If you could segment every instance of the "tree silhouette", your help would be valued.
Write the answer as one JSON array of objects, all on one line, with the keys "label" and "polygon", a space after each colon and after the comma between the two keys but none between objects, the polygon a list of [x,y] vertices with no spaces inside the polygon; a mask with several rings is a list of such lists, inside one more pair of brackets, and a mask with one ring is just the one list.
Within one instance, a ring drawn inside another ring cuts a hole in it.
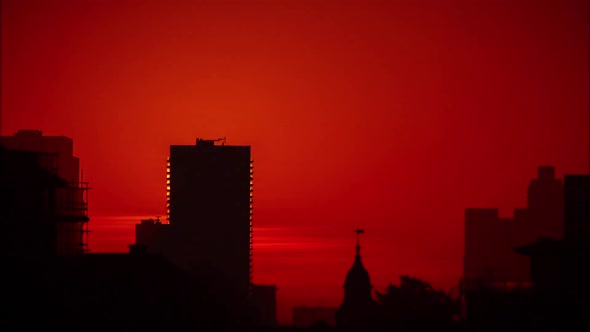
[{"label": "tree silhouette", "polygon": [[400,277],[400,286],[390,284],[383,293],[375,291],[377,301],[379,305],[379,317],[383,324],[403,322],[453,322],[460,312],[460,307],[458,302],[442,291],[436,290],[428,283],[416,278],[405,275]]}]

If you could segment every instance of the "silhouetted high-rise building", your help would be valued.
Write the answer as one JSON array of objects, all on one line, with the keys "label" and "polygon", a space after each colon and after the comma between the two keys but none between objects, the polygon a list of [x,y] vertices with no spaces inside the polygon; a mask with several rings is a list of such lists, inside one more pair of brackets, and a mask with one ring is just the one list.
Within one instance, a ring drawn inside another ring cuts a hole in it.
[{"label": "silhouetted high-rise building", "polygon": [[527,258],[515,252],[514,248],[534,241],[539,238],[547,238],[560,239],[563,233],[563,185],[561,180],[555,178],[553,167],[539,167],[537,179],[533,179],[528,187],[527,208],[514,210],[514,218],[499,218],[497,209],[465,209],[465,246],[463,272],[463,287],[478,287],[482,283],[526,282],[530,280],[530,273],[529,262]]},{"label": "silhouetted high-rise building", "polygon": [[136,243],[146,245],[149,251],[162,253],[181,268],[198,273],[210,273],[212,277],[239,298],[247,298],[250,289],[251,277],[252,221],[253,193],[253,174],[250,146],[231,146],[223,144],[215,144],[215,140],[197,139],[196,145],[171,145],[167,173],[168,224],[146,221],[136,226]]},{"label": "silhouetted high-rise building", "polygon": [[[1,147],[5,148],[4,161],[6,167],[14,167],[21,162],[22,168],[15,167],[11,173],[2,175],[14,186],[14,191],[8,193],[13,202],[6,207],[13,212],[12,223],[27,223],[23,220],[33,218],[25,209],[18,208],[37,204],[44,212],[44,217],[39,216],[33,217],[37,220],[41,218],[51,223],[55,229],[55,250],[49,251],[54,254],[67,255],[84,253],[87,248],[87,224],[89,220],[87,212],[87,201],[88,183],[80,181],[79,168],[79,159],[73,155],[73,140],[64,136],[43,136],[42,132],[37,130],[20,130],[12,136],[0,136]],[[34,199],[43,199],[33,195],[27,196],[24,192],[35,186],[40,186],[46,182],[32,183],[28,176],[33,177],[37,174],[41,174],[40,169],[46,174],[45,180],[52,176],[59,181],[53,181],[49,191],[44,194],[45,198],[39,202]],[[31,231],[36,231],[31,225],[26,227],[31,227]]]},{"label": "silhouetted high-rise building", "polygon": [[372,287],[369,274],[362,264],[360,252],[360,242],[359,235],[365,231],[357,228],[357,239],[355,260],[345,279],[344,290],[344,298],[341,305],[336,312],[336,322],[339,329],[353,331],[366,329],[368,325],[372,322],[375,312],[375,306],[376,304],[371,295]]}]

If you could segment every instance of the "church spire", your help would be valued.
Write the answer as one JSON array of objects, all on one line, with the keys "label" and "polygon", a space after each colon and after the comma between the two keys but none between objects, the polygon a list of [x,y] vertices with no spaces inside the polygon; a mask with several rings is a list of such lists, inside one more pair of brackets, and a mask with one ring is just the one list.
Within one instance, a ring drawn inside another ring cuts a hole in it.
[{"label": "church spire", "polygon": [[[358,227],[352,232],[356,233],[356,255],[355,260],[347,274],[344,285],[344,297],[341,305],[336,314],[337,327],[344,329],[358,325],[362,328],[372,321],[371,316],[374,310],[375,301],[373,301],[371,292],[372,288],[369,274],[361,262],[360,248],[360,235],[364,234],[364,230]],[[359,331],[365,330],[361,328]]]}]

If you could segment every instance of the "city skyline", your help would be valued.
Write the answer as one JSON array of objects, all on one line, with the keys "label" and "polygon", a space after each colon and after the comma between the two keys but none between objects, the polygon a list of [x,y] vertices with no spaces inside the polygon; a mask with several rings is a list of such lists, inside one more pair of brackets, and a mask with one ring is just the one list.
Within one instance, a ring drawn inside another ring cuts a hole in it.
[{"label": "city skyline", "polygon": [[[136,225],[136,244],[129,246],[129,254],[97,254],[92,252],[90,255],[75,252],[60,252],[59,250],[52,253],[37,245],[37,242],[44,243],[53,237],[58,248],[69,241],[58,233],[44,231],[45,228],[26,228],[27,221],[40,222],[42,226],[47,221],[52,222],[51,211],[57,212],[59,218],[63,199],[67,202],[68,198],[56,196],[57,205],[51,203],[53,199],[48,196],[49,204],[34,199],[35,195],[28,197],[17,195],[13,197],[14,203],[3,202],[3,210],[8,218],[3,221],[8,236],[17,242],[3,248],[3,254],[7,255],[9,265],[17,263],[14,259],[22,255],[25,263],[32,258],[32,265],[26,268],[33,268],[38,264],[35,259],[43,257],[40,262],[49,259],[43,264],[53,261],[66,270],[69,275],[79,273],[88,269],[96,269],[103,266],[100,271],[97,270],[89,275],[92,278],[89,290],[111,287],[108,279],[102,279],[112,274],[117,275],[130,266],[124,268],[120,265],[122,261],[137,262],[140,265],[153,260],[153,264],[170,264],[166,269],[170,269],[171,276],[163,272],[156,280],[174,276],[183,270],[182,275],[188,276],[192,275],[201,281],[200,285],[208,279],[200,279],[212,272],[215,274],[215,269],[212,270],[207,263],[195,261],[191,258],[188,265],[183,257],[194,257],[201,255],[199,252],[206,248],[190,248],[169,251],[167,242],[182,244],[182,238],[186,236],[193,238],[198,235],[189,229],[200,229],[207,218],[217,218],[220,224],[232,223],[238,221],[237,214],[229,219],[227,219],[232,213],[211,213],[217,209],[210,209],[212,201],[224,196],[223,191],[234,188],[235,207],[243,205],[248,208],[248,200],[250,200],[250,212],[252,207],[252,162],[249,156],[250,147],[238,146],[237,147],[225,146],[225,144],[214,146],[214,140],[207,141],[198,138],[196,146],[171,146],[171,151],[177,150],[176,156],[168,159],[168,174],[176,174],[175,176],[166,176],[168,184],[178,183],[179,179],[185,177],[185,180],[193,177],[193,180],[186,182],[181,186],[185,188],[175,191],[177,194],[169,195],[172,199],[168,201],[172,207],[182,206],[176,203],[188,200],[195,200],[195,207],[199,206],[199,201],[209,201],[207,205],[198,208],[186,210],[172,208],[172,224],[161,224],[159,219],[142,220],[141,224]],[[467,305],[475,309],[482,304],[477,299],[482,290],[466,282],[478,282],[481,285],[489,284],[493,289],[504,289],[504,293],[508,284],[514,284],[515,282],[525,286],[523,289],[521,285],[514,289],[517,291],[511,295],[511,293],[506,293],[505,296],[524,296],[524,303],[528,303],[530,295],[535,293],[519,293],[518,289],[529,290],[534,281],[538,292],[547,287],[555,287],[549,282],[570,276],[583,275],[584,272],[578,271],[582,267],[578,262],[584,261],[584,255],[578,249],[584,246],[588,235],[587,231],[588,197],[588,175],[566,175],[563,180],[555,179],[553,167],[542,166],[538,168],[538,178],[531,180],[526,201],[528,201],[526,209],[515,209],[515,220],[498,219],[497,209],[466,209],[465,219],[466,225],[473,224],[466,229],[466,257],[468,252],[470,255],[482,255],[483,260],[465,260],[465,277],[459,281],[458,292],[467,291],[474,303],[468,300]],[[2,182],[8,186],[4,188],[7,192],[24,192],[27,188],[35,190],[36,186],[53,185],[49,183],[56,183],[58,187],[63,185],[58,174],[71,174],[68,164],[65,162],[66,168],[60,170],[59,163],[46,163],[48,152],[60,147],[66,151],[65,155],[57,153],[58,160],[68,156],[68,145],[71,147],[72,140],[63,136],[60,137],[43,136],[37,131],[20,131],[14,137],[2,137],[3,146],[0,149],[2,153]],[[374,289],[375,295],[372,294],[374,288],[360,258],[360,235],[365,231],[359,227],[354,231],[356,233],[356,260],[347,274],[344,299],[336,317],[340,330],[357,325],[354,331],[365,328],[374,319],[381,316],[373,316],[379,312],[373,298],[381,299],[392,294],[405,294],[398,292],[391,282],[384,294]],[[258,307],[266,312],[266,318],[262,320],[274,324],[276,314],[276,286],[253,287],[259,289],[261,297],[257,299],[261,301]],[[550,294],[544,297],[540,308],[534,309],[533,307],[515,307],[511,310],[550,310],[549,314],[556,317],[568,315],[570,319],[578,319],[573,307],[569,310],[559,309],[557,307],[562,300]],[[30,171],[26,163],[37,163],[45,174],[55,174],[58,182],[41,180],[32,187],[26,184],[37,177],[27,180],[24,176]],[[449,294],[444,296],[452,296],[452,289],[447,292],[432,289],[429,282],[424,283],[420,278],[410,277],[409,275],[401,276],[401,283],[399,287],[411,287],[406,289],[414,289],[416,286],[427,288],[433,297],[437,294]],[[476,318],[481,314],[465,317],[485,325],[485,319],[491,319],[501,324],[528,324],[526,321],[510,315],[489,312],[493,316]],[[215,231],[209,234],[213,243],[221,241],[219,244],[222,244],[218,251],[232,249],[231,242],[224,241],[224,232]],[[507,256],[509,252],[529,255],[537,265],[528,265],[525,260],[516,261]],[[468,244],[482,241],[472,236],[481,236],[482,229],[492,237],[492,241],[482,246],[475,247]],[[146,287],[147,285],[137,281],[127,286],[125,292],[138,291],[137,287]],[[216,252],[205,253],[205,257],[217,257],[212,259],[219,260],[223,267],[225,258]],[[493,240],[495,231],[503,234],[502,237],[512,240],[505,249],[504,242],[500,239]],[[207,289],[217,294],[215,301],[226,301],[221,299],[226,298],[211,284]],[[29,213],[36,211],[37,207],[48,210],[49,215],[40,214],[38,219]],[[240,235],[238,231],[234,240],[239,240],[240,236],[246,241],[253,238],[247,235],[253,230]],[[555,270],[559,265],[555,265],[553,257],[563,257],[563,267]],[[98,297],[98,303],[94,300],[92,305],[105,306],[100,301],[110,301],[109,298]],[[152,290],[145,289],[133,296],[140,301],[142,292],[147,294],[154,292]],[[85,278],[75,280],[69,287],[80,287]],[[204,308],[198,297],[195,304],[201,307],[200,311],[214,308],[209,305]],[[488,308],[494,310],[494,304],[497,308],[506,308],[506,304],[492,302],[492,306]],[[10,173],[3,172],[14,167],[15,163],[22,163],[21,169],[13,169]],[[40,270],[49,276],[56,272],[53,268]],[[242,249],[237,257],[243,255],[247,257],[251,249]],[[227,266],[231,269],[239,268],[239,260]],[[569,245],[563,251],[555,251],[555,246]],[[114,308],[112,310],[115,315],[121,315],[124,311]],[[215,186],[195,186],[197,183],[208,183]],[[483,270],[473,269],[474,263],[485,268]],[[154,268],[156,266],[149,263],[141,268]],[[530,269],[532,275],[523,276],[522,273]],[[51,284],[49,291],[61,291]],[[13,147],[7,150],[3,143],[9,143]],[[494,257],[493,261],[497,261],[488,267],[489,259]],[[347,321],[359,313],[358,320]],[[48,143],[66,143],[65,146],[63,144],[39,144],[46,141]],[[310,311],[306,315],[310,318],[316,315]],[[442,313],[451,308],[439,307]],[[226,200],[219,201],[222,205],[231,202]],[[22,210],[25,206],[30,206],[33,210]],[[511,277],[506,277],[506,272],[514,273]],[[154,302],[142,303],[137,305],[144,305],[154,304]],[[481,275],[475,278],[472,270]],[[160,253],[164,256],[154,255],[148,252]],[[247,273],[243,279],[247,281],[250,277]],[[487,307],[490,300],[483,300]],[[230,283],[222,282],[231,289]],[[22,250],[29,245],[32,245],[28,250]],[[512,221],[513,226],[505,228]],[[161,284],[157,282],[148,288]],[[253,222],[243,219],[246,224]],[[195,270],[193,267],[195,262],[198,264]],[[163,227],[151,230],[154,226]],[[11,223],[11,221],[21,221],[20,223]],[[178,228],[169,228],[175,224]],[[46,282],[45,277],[39,281]],[[499,265],[497,262],[507,261]],[[221,189],[217,194],[210,195]],[[560,274],[560,270],[567,274]],[[244,313],[242,308],[238,312]],[[368,310],[364,315],[363,310]],[[243,213],[247,217],[249,213]],[[411,311],[403,315],[411,314]],[[346,323],[342,323],[344,317]],[[238,183],[243,182],[243,186]],[[565,299],[569,303],[569,298]]]},{"label": "city skyline", "polygon": [[[290,308],[301,305],[335,307],[342,301],[342,290],[338,287],[353,261],[352,230],[359,225],[368,232],[363,249],[363,263],[378,291],[403,274],[419,277],[446,291],[456,287],[463,272],[466,237],[466,209],[498,209],[481,218],[503,222],[528,220],[519,213],[528,208],[527,187],[541,168],[552,167],[557,182],[569,174],[588,174],[590,167],[590,45],[590,3],[583,1],[518,0],[511,4],[489,0],[473,1],[324,1],[320,2],[280,1],[138,1],[2,0],[1,5],[1,78],[0,134],[7,137],[21,130],[39,130],[49,136],[65,136],[74,141],[70,148],[91,188],[87,202],[90,252],[126,252],[134,225],[146,218],[166,217],[166,169],[170,146],[193,143],[196,137],[211,138],[225,137],[227,146],[251,146],[256,167],[253,241],[253,282],[278,286],[279,321],[290,321]],[[523,274],[529,258],[511,253],[520,270]]]}]

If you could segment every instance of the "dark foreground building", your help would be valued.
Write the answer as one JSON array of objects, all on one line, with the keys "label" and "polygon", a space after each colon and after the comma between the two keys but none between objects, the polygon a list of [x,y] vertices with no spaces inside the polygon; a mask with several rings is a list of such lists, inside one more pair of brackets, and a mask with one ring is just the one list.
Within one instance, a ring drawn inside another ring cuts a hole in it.
[{"label": "dark foreground building", "polygon": [[140,249],[128,254],[91,254],[76,256],[58,256],[46,259],[8,259],[3,262],[4,282],[0,286],[6,306],[0,315],[0,323],[8,330],[33,330],[43,325],[43,329],[65,331],[175,331],[184,330],[189,326],[206,330],[225,330],[227,319],[222,310],[216,307],[214,300],[194,277],[189,277],[182,271],[160,256],[146,253]]}]

